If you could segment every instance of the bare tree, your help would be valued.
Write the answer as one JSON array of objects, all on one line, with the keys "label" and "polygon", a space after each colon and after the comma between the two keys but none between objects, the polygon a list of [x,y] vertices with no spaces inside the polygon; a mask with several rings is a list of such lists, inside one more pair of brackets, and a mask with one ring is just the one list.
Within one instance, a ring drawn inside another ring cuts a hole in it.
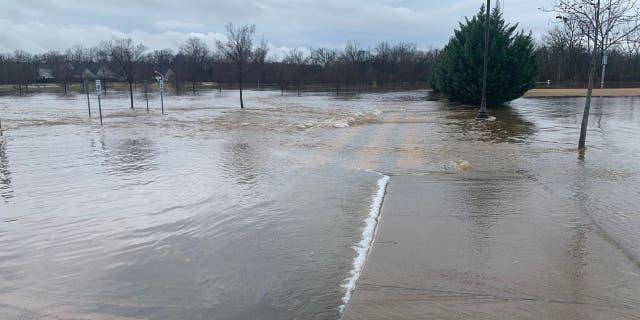
[{"label": "bare tree", "polygon": [[133,98],[133,85],[136,75],[136,68],[138,63],[142,60],[145,47],[141,44],[135,44],[131,38],[123,39],[114,39],[102,43],[101,49],[101,53],[108,63],[109,62],[113,67],[113,71],[116,72],[127,81],[129,85],[131,109],[134,109]]},{"label": "bare tree", "polygon": [[43,55],[43,59],[47,66],[51,69],[53,77],[60,83],[62,84],[64,90],[64,94],[67,95],[68,93],[68,85],[72,80],[74,68],[71,62],[71,56],[68,54],[61,54],[56,51],[49,51]]},{"label": "bare tree", "polygon": [[235,66],[237,78],[239,84],[241,108],[244,108],[243,101],[243,79],[250,70],[250,66],[260,62],[261,59],[263,62],[266,55],[266,45],[256,49],[253,45],[253,36],[255,32],[255,25],[247,25],[237,28],[234,27],[232,23],[226,26],[227,32],[227,41],[216,41],[216,45],[225,58],[231,62]]},{"label": "bare tree", "polygon": [[[148,74],[145,73],[145,77],[156,77],[156,71],[161,73],[164,75],[173,66],[174,52],[170,49],[161,49],[159,50],[155,50],[148,54],[145,59],[145,63],[149,65],[144,69],[150,73]],[[169,76],[174,79],[165,79],[165,81],[175,80],[175,71],[172,70],[171,74]],[[176,87],[176,93],[178,93],[177,86]]]},{"label": "bare tree", "polygon": [[9,83],[9,59],[7,55],[0,53],[0,84],[5,84]]},{"label": "bare tree", "polygon": [[18,89],[20,97],[22,94],[22,87],[25,86],[27,94],[29,91],[28,85],[29,86],[37,72],[37,65],[34,60],[32,55],[25,51],[21,50],[16,50],[11,58],[11,62],[10,67],[9,74],[13,83],[18,85]]},{"label": "bare tree", "polygon": [[162,71],[160,72],[165,72],[170,66],[172,60],[174,56],[172,49],[161,49],[159,50],[154,50],[153,52],[149,53],[147,57],[147,61],[153,65],[156,69]]},{"label": "bare tree", "polygon": [[264,66],[266,62],[267,58],[268,48],[267,43],[263,38],[260,43],[253,51],[253,56],[251,60],[250,67],[252,72],[257,75],[259,85],[262,80],[265,75],[264,72]]},{"label": "bare tree", "polygon": [[392,56],[393,54],[392,49],[388,42],[384,41],[378,44],[374,49],[374,56],[376,65],[384,80],[380,81],[382,86],[385,83],[390,82],[390,68],[392,64]]},{"label": "bare tree", "polygon": [[338,95],[340,90],[340,86],[339,75],[337,71],[338,67],[339,54],[336,50],[332,50],[325,48],[312,49],[309,59],[311,64],[321,68],[325,76],[332,81],[334,80],[333,77],[335,77],[336,89],[336,95]]},{"label": "bare tree", "polygon": [[591,56],[587,94],[581,126],[578,148],[582,153],[585,149],[586,135],[596,67],[599,58],[607,49],[621,44],[628,39],[629,35],[635,33],[640,27],[640,9],[636,0],[557,0],[552,10],[557,13],[557,18],[566,23],[576,23],[584,37],[588,39]]},{"label": "bare tree", "polygon": [[192,85],[192,91],[195,96],[195,84],[205,72],[205,67],[209,54],[209,47],[200,38],[194,37],[190,37],[180,48],[180,52],[185,56],[186,64],[185,69]]},{"label": "bare tree", "polygon": [[284,58],[283,62],[290,67],[291,75],[296,85],[298,97],[300,94],[300,80],[302,71],[302,67],[306,64],[306,60],[303,56],[302,52],[296,48],[289,50],[288,55]]},{"label": "bare tree", "polygon": [[349,41],[346,45],[341,57],[341,58],[345,63],[346,85],[347,92],[349,89],[349,84],[352,82],[357,83],[362,77],[364,73],[363,68],[365,67],[365,63],[371,53],[361,48],[356,41]]},{"label": "bare tree", "polygon": [[543,39],[557,65],[557,86],[560,86],[562,70],[565,69],[565,79],[573,79],[577,71],[577,65],[580,63],[586,42],[575,22],[576,21],[567,21],[567,22],[555,27],[546,34]]}]

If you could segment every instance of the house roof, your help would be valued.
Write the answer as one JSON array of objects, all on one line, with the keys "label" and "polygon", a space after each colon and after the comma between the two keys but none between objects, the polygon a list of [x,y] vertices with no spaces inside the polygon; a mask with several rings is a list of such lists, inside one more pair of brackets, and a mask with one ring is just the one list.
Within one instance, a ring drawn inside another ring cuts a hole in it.
[{"label": "house roof", "polygon": [[38,78],[43,79],[52,79],[53,77],[53,73],[51,69],[49,68],[40,67],[38,70]]}]

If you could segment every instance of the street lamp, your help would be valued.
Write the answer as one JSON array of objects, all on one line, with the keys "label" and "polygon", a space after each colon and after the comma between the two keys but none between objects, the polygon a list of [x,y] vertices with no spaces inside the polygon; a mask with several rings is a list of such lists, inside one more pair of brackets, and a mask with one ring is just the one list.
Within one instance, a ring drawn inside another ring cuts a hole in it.
[{"label": "street lamp", "polygon": [[489,30],[490,8],[490,0],[487,0],[486,12],[485,25],[484,50],[483,73],[482,94],[481,103],[481,107],[477,116],[477,119],[488,119],[489,117],[486,104],[487,104],[486,98],[487,80],[488,59],[489,39]]}]

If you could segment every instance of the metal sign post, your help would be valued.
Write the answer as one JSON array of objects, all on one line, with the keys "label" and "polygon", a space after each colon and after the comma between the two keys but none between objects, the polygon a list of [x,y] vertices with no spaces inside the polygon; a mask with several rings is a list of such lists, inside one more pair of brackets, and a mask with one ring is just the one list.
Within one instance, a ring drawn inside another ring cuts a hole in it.
[{"label": "metal sign post", "polygon": [[159,78],[159,83],[161,99],[161,111],[164,116],[163,96],[164,88],[164,82],[162,78],[160,80]]},{"label": "metal sign post", "polygon": [[90,101],[88,85],[88,81],[85,79],[83,82],[84,89],[86,94],[88,107],[89,118],[91,118],[91,112]]},{"label": "metal sign post", "polygon": [[146,103],[146,107],[147,113],[149,112],[149,108],[148,95],[148,81],[146,80],[144,80],[144,87]]},{"label": "metal sign post", "polygon": [[98,97],[99,109],[100,120],[101,126],[103,123],[101,108],[101,102],[100,98],[102,93],[102,87],[101,80],[96,80],[96,92]]}]

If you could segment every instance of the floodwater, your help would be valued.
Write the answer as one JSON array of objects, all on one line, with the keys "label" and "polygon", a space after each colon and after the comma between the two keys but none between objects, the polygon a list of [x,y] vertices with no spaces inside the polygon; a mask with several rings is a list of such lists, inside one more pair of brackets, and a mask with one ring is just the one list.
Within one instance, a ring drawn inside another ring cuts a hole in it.
[{"label": "floodwater", "polygon": [[0,316],[11,319],[337,319],[362,265],[368,234],[386,175],[463,174],[468,171],[515,173],[554,193],[558,200],[583,205],[579,219],[594,225],[631,260],[640,265],[640,165],[640,98],[599,98],[594,100],[585,160],[578,160],[576,148],[583,98],[518,99],[510,107],[490,110],[496,121],[476,122],[474,110],[427,100],[428,91],[352,95],[338,98],[330,95],[281,96],[273,91],[248,91],[244,111],[237,108],[236,92],[205,92],[195,96],[165,97],[166,116],[159,115],[159,97],[152,96],[148,114],[142,96],[136,96],[136,111],[129,110],[127,94],[103,95],[104,126],[97,121],[97,101],[92,99],[93,118],[88,120],[85,96],[36,95],[25,97],[0,97],[0,118],[3,130],[0,149]]}]

